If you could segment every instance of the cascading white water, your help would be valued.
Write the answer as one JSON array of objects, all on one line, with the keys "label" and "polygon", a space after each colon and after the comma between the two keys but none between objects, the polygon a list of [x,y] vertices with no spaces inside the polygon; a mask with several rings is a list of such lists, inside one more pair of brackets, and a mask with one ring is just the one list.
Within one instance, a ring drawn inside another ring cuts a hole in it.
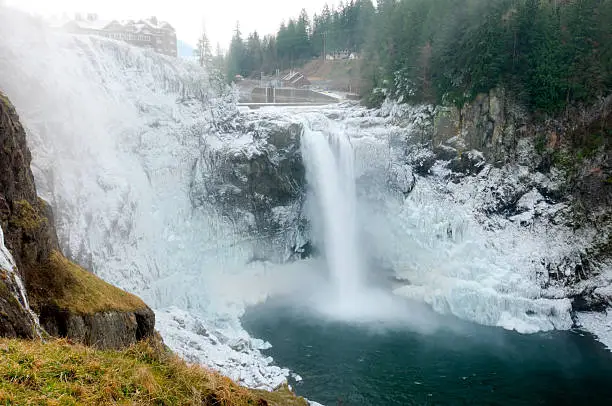
[{"label": "cascading white water", "polygon": [[340,306],[349,305],[361,290],[363,285],[363,275],[357,239],[356,197],[354,162],[354,152],[349,137],[339,128],[333,127],[330,121],[326,127],[332,131],[321,131],[313,129],[308,121],[306,122],[302,140],[302,152],[309,184],[317,201],[318,215],[321,217],[325,255],[333,285],[337,292]]}]

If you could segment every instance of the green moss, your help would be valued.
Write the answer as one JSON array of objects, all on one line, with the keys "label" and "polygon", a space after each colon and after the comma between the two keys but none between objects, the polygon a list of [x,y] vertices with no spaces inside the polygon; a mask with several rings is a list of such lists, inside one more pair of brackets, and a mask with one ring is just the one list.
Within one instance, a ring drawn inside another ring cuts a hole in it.
[{"label": "green moss", "polygon": [[604,135],[600,132],[596,132],[585,137],[582,141],[578,146],[576,153],[576,157],[580,162],[586,159],[589,159],[595,156],[597,153],[605,143]]},{"label": "green moss", "polygon": [[0,94],[0,103],[1,103],[5,106],[10,109],[12,108],[12,104],[8,98],[9,97],[5,96],[1,91]]},{"label": "green moss", "polygon": [[283,406],[307,406],[306,400],[297,397],[284,387],[277,393],[254,391],[239,386],[228,378],[202,367],[189,365],[165,349],[158,340],[139,343],[123,351],[103,351],[72,344],[63,340],[43,342],[35,341],[1,339],[0,344],[0,405],[106,405],[110,404],[131,405],[201,405],[235,406],[258,405]]},{"label": "green moss", "polygon": [[132,312],[146,307],[145,303],[136,296],[126,292],[104,281],[92,273],[66,259],[60,252],[52,251],[48,263],[41,267],[32,278],[37,286],[36,290],[41,289],[46,292],[43,300],[47,300],[62,309],[79,314],[89,314],[98,312],[111,311]]},{"label": "green moss", "polygon": [[8,301],[11,306],[19,306],[19,304],[12,294],[11,293],[8,288],[5,281],[8,277],[8,276],[4,270],[0,270],[0,299],[4,299],[4,300]]},{"label": "green moss", "polygon": [[14,210],[9,222],[12,226],[19,228],[25,231],[34,231],[39,229],[48,223],[47,218],[40,212],[44,210],[40,207],[35,208],[26,200],[21,200],[14,202]]},{"label": "green moss", "polygon": [[253,392],[267,401],[272,405],[287,405],[306,406],[309,404],[302,398],[296,398],[296,395],[291,391],[289,387],[285,384],[280,387],[273,392],[269,392],[261,390],[256,390]]},{"label": "green moss", "polygon": [[546,150],[547,138],[544,134],[540,134],[535,137],[534,143],[534,147],[537,153],[539,154],[543,154]]},{"label": "green moss", "polygon": [[563,149],[553,152],[553,161],[555,166],[559,169],[566,172],[567,175],[573,175],[577,170],[579,161],[577,159],[570,151]]}]

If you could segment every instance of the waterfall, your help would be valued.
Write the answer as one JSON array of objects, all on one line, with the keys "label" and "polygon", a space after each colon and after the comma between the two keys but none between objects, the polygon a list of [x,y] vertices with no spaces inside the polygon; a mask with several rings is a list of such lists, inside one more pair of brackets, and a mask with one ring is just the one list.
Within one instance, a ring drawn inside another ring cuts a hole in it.
[{"label": "waterfall", "polygon": [[321,225],[325,255],[332,283],[341,305],[349,305],[361,290],[363,282],[357,235],[355,174],[354,165],[354,152],[349,138],[342,129],[325,120],[326,128],[322,130],[313,129],[312,123],[306,122],[302,140],[302,153],[307,172],[308,181],[316,201],[318,220]]}]

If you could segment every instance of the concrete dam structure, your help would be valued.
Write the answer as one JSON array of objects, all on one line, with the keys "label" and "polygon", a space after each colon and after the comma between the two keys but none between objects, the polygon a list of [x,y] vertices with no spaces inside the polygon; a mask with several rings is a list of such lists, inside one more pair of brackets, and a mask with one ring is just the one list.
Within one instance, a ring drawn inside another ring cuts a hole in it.
[{"label": "concrete dam structure", "polygon": [[279,104],[294,103],[307,104],[311,103],[318,104],[336,103],[340,100],[332,96],[321,93],[308,89],[286,88],[274,88],[270,87],[266,88],[261,87],[257,87],[252,90],[251,97],[251,103],[264,103]]}]

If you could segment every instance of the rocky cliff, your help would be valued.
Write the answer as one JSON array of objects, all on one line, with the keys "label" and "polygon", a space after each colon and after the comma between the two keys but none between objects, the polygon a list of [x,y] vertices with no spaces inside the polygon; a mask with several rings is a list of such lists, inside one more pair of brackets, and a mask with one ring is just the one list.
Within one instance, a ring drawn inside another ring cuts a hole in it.
[{"label": "rocky cliff", "polygon": [[12,337],[34,337],[37,329],[35,318],[30,316],[30,308],[39,319],[41,327],[51,335],[70,338],[88,345],[94,345],[105,348],[120,348],[152,335],[154,331],[154,314],[140,299],[108,284],[64,257],[60,251],[55,230],[51,208],[37,196],[33,175],[30,169],[31,155],[26,143],[26,134],[12,105],[5,95],[0,92],[0,222],[3,232],[3,245],[9,250],[3,257],[0,284],[0,335]]},{"label": "rocky cliff", "polygon": [[544,271],[540,277],[542,287],[563,287],[573,299],[573,310],[602,310],[612,304],[612,297],[603,294],[601,286],[607,286],[612,242],[612,95],[591,106],[568,107],[564,113],[556,117],[535,117],[519,105],[501,89],[477,96],[474,101],[461,107],[425,107],[424,112],[425,120],[412,126],[417,129],[406,145],[406,159],[418,174],[426,176],[434,172],[448,171],[447,178],[459,186],[480,183],[479,190],[474,197],[479,215],[488,228],[500,227],[493,218],[502,218],[528,229],[538,225],[551,228],[562,227],[570,231],[576,241],[576,250],[572,255],[553,261],[542,260]]},{"label": "rocky cliff", "polygon": [[192,171],[190,198],[195,209],[211,203],[220,210],[220,215],[227,217],[233,222],[245,224],[247,231],[259,239],[254,259],[285,260],[292,256],[307,255],[307,250],[293,231],[304,232],[308,222],[300,215],[306,187],[305,171],[300,150],[300,139],[304,125],[298,120],[267,113],[246,113],[238,116],[228,125],[218,139],[208,140]]}]

